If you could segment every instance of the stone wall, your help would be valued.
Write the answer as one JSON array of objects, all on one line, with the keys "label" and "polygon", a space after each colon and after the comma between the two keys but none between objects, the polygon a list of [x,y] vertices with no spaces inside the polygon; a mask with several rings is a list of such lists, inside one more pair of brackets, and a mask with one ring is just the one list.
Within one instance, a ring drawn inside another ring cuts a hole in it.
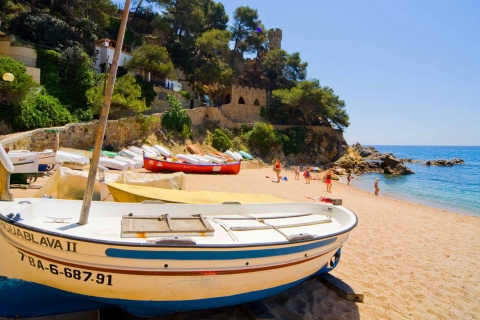
[{"label": "stone wall", "polygon": [[[34,151],[40,151],[46,149],[53,149],[55,146],[55,133],[47,132],[56,129],[60,131],[59,138],[59,147],[72,148],[86,150],[93,148],[95,143],[98,121],[93,121],[88,123],[69,124],[62,127],[43,129],[38,129],[26,132],[0,136],[0,141],[4,147],[12,149],[24,149]],[[161,123],[162,113],[158,113],[149,116],[126,118],[108,121],[106,131],[106,137],[104,141],[104,147],[108,146],[113,149],[117,150],[130,145],[139,145],[149,136],[153,134],[159,137],[164,136],[159,132],[162,130]],[[231,129],[235,129],[239,128],[243,125],[249,125],[253,126],[254,123],[237,123],[233,122],[224,116],[221,108],[207,107],[202,107],[186,110],[187,114],[191,120],[193,127],[202,126],[205,121],[214,122],[219,126]]]}]

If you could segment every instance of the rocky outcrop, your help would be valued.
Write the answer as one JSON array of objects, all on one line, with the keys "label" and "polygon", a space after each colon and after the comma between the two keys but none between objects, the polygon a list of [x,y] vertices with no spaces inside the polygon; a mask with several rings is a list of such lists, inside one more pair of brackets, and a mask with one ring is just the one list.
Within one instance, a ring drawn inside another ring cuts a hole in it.
[{"label": "rocky outcrop", "polygon": [[335,164],[344,168],[348,169],[353,173],[358,174],[370,172],[377,172],[387,174],[402,175],[409,174],[413,174],[415,173],[404,164],[403,160],[396,158],[393,154],[389,153],[382,154],[373,147],[364,147],[357,143],[355,143],[343,157],[338,160]]},{"label": "rocky outcrop", "polygon": [[429,160],[425,162],[425,165],[430,166],[452,166],[458,164],[463,164],[465,163],[464,160],[457,158],[455,158],[451,160],[446,160],[442,159],[438,160]]},{"label": "rocky outcrop", "polygon": [[344,155],[348,147],[348,145],[344,139],[342,134],[332,129],[326,133],[325,131],[319,132],[313,129],[307,129],[306,135],[303,141],[303,150],[298,153],[285,154],[281,146],[273,147],[267,150],[252,147],[251,152],[254,156],[261,158],[266,163],[271,163],[274,159],[278,159],[286,166],[296,165],[309,166],[326,166],[334,162]]},{"label": "rocky outcrop", "polygon": [[385,154],[382,159],[382,163],[381,166],[383,170],[383,173],[388,174],[404,175],[409,174],[414,174],[414,172],[410,169],[404,165],[403,161],[398,159],[394,156],[391,154]]}]

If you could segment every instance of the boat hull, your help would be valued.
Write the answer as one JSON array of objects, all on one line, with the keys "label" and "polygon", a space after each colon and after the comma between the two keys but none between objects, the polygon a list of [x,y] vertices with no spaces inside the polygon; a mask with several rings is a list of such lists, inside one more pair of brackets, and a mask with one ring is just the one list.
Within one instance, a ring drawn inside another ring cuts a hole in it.
[{"label": "boat hull", "polygon": [[[258,231],[248,229],[238,231],[239,241],[232,246],[229,235],[221,235],[221,229],[215,230],[219,237],[225,237],[225,244],[190,243],[188,237],[156,238],[144,233],[133,234],[131,240],[111,241],[112,237],[104,230],[100,238],[92,239],[86,236],[79,236],[83,227],[75,223],[67,223],[64,217],[39,216],[40,221],[31,223],[47,224],[46,230],[24,224],[21,218],[17,221],[0,214],[0,275],[9,281],[19,281],[24,286],[29,285],[27,295],[37,289],[39,296],[46,286],[56,289],[56,293],[71,297],[73,306],[63,307],[74,309],[74,305],[83,306],[84,301],[90,301],[93,306],[115,305],[134,315],[143,316],[153,316],[185,311],[234,305],[261,299],[285,290],[320,272],[338,254],[338,250],[347,239],[349,232],[356,224],[356,220],[351,222],[339,232],[322,236],[290,239],[276,242],[246,243],[241,240],[242,232],[249,232],[244,239],[253,238]],[[73,211],[80,209],[81,201],[36,199],[34,205],[17,203],[12,204],[22,216],[33,216],[35,207],[44,210],[49,208],[52,215],[68,204],[74,204]],[[125,206],[125,214],[151,208],[157,211],[190,210],[194,207],[201,212],[208,207],[195,205],[149,205]],[[111,215],[110,211],[119,210],[118,203],[93,202],[91,210]],[[15,309],[16,316],[39,316],[52,315],[46,310],[25,310]],[[11,316],[13,305],[6,306],[0,305],[0,316]],[[219,215],[229,209],[232,205],[211,205]],[[102,230],[101,219],[93,226],[88,225],[87,229]],[[0,298],[9,294],[3,284],[0,288]],[[266,205],[260,208],[289,206],[283,203]],[[269,233],[262,237],[271,238],[276,230],[259,231]],[[197,241],[209,241],[207,232]],[[219,218],[226,219],[223,223],[237,223],[229,217]],[[235,206],[235,211],[242,211],[243,207]],[[110,219],[108,225],[116,225],[115,221]],[[23,298],[18,298],[19,303],[24,303]],[[243,227],[230,227],[235,230]],[[257,207],[250,205],[247,209]],[[41,298],[48,300],[47,295]]]},{"label": "boat hull", "polygon": [[232,174],[239,174],[241,166],[241,162],[214,163],[210,164],[193,164],[182,162],[173,162],[157,159],[151,158],[144,155],[144,168],[150,171],[155,172],[173,172],[196,173],[209,173]]}]

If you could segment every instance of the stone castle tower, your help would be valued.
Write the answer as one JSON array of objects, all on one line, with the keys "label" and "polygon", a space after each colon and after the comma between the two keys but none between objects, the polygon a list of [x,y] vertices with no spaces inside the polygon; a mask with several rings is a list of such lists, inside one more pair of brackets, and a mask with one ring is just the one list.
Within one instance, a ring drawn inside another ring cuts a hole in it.
[{"label": "stone castle tower", "polygon": [[282,30],[278,28],[274,29],[273,28],[268,31],[269,46],[269,50],[280,49],[281,49],[282,34]]}]

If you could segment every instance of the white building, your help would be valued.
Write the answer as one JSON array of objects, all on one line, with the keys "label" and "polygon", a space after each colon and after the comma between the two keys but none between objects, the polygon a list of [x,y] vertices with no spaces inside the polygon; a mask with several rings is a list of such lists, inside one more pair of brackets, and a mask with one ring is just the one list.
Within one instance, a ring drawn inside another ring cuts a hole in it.
[{"label": "white building", "polygon": [[[103,71],[101,65],[106,63],[107,59],[109,64],[111,65],[113,61],[113,58],[116,45],[116,41],[105,38],[98,41],[95,45],[96,59],[94,68],[99,73]],[[128,61],[132,58],[129,46],[123,45],[119,60],[119,66],[121,67]]]}]

